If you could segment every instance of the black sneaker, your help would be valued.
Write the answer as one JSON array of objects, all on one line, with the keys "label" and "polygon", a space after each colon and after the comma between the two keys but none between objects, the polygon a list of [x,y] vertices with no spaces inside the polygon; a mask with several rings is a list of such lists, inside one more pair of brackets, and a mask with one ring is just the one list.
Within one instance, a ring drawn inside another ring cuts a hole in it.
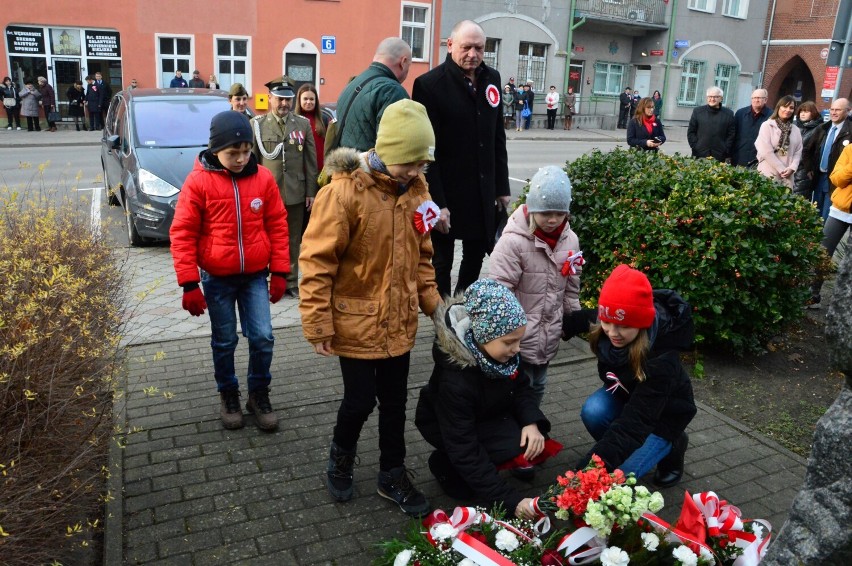
[{"label": "black sneaker", "polygon": [[349,501],[353,495],[353,469],[357,460],[356,449],[347,451],[339,447],[336,443],[332,442],[327,467],[326,476],[326,481],[328,489],[333,498],[339,502]]},{"label": "black sneaker", "polygon": [[534,465],[528,465],[528,466],[512,468],[510,470],[511,475],[517,479],[528,483],[534,481],[536,472]]},{"label": "black sneaker", "polygon": [[249,399],[246,405],[246,409],[250,414],[254,414],[257,427],[265,431],[275,431],[278,427],[278,419],[271,406],[268,389],[260,389],[249,393]]},{"label": "black sneaker", "polygon": [[220,391],[221,404],[220,411],[220,416],[223,427],[230,430],[239,429],[244,426],[244,422],[240,402],[240,390]]},{"label": "black sneaker", "polygon": [[411,481],[414,473],[403,466],[386,471],[380,471],[378,477],[378,484],[377,493],[381,496],[395,502],[403,512],[413,517],[421,518],[431,511],[431,507],[425,496],[415,488]]},{"label": "black sneaker", "polygon": [[809,309],[821,309],[821,299],[820,295],[813,295],[810,299],[806,301],[805,306]]},{"label": "black sneaker", "polygon": [[685,455],[688,445],[688,434],[684,431],[672,444],[672,449],[668,455],[658,462],[653,479],[653,483],[659,487],[671,487],[679,483],[683,475]]}]

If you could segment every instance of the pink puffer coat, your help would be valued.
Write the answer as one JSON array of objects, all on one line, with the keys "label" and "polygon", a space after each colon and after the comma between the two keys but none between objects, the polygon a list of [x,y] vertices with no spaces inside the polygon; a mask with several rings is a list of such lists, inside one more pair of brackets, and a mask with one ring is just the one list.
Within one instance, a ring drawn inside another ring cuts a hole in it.
[{"label": "pink puffer coat", "polygon": [[553,251],[544,241],[529,233],[529,225],[524,206],[520,206],[511,216],[489,259],[489,277],[511,288],[525,310],[528,320],[526,331],[521,346],[521,356],[524,361],[538,365],[548,363],[557,353],[561,337],[563,315],[579,309],[580,267],[576,267],[577,274],[566,276],[562,274],[563,267],[570,254],[580,250],[578,236],[566,225]]}]

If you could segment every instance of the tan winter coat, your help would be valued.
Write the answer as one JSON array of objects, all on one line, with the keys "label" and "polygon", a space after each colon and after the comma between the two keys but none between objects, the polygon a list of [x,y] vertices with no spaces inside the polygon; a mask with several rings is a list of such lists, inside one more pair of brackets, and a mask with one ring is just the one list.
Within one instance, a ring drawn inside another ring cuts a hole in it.
[{"label": "tan winter coat", "polygon": [[364,359],[379,359],[398,356],[410,351],[413,346],[418,323],[418,307],[430,316],[440,302],[431,261],[433,251],[430,234],[421,234],[414,226],[414,213],[419,205],[430,198],[423,175],[413,181],[404,195],[397,196],[397,182],[386,175],[370,170],[364,155],[350,148],[341,148],[329,153],[325,167],[332,176],[332,182],[321,189],[313,206],[311,220],[304,235],[299,260],[303,275],[300,286],[300,309],[304,335],[312,344],[330,340],[335,354],[346,357]]}]

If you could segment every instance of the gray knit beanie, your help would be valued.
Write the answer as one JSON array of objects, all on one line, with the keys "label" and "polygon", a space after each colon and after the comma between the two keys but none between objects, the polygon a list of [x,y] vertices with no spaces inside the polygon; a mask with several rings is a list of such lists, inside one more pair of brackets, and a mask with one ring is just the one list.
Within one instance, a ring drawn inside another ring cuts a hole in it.
[{"label": "gray knit beanie", "polygon": [[547,166],[539,169],[530,182],[530,188],[526,198],[527,211],[531,213],[540,212],[569,212],[571,200],[571,183],[566,173],[560,168],[556,166]]}]

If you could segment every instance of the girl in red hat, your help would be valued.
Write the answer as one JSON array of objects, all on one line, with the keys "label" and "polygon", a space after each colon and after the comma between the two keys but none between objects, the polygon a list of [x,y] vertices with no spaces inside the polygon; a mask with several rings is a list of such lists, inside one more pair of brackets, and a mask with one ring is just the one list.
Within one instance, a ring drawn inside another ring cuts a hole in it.
[{"label": "girl in red hat", "polygon": [[598,304],[598,323],[591,331],[589,343],[598,360],[598,374],[604,385],[587,399],[581,411],[582,422],[597,442],[579,466],[584,467],[594,453],[600,456],[610,471],[617,468],[640,477],[656,466],[654,483],[661,487],[673,486],[681,480],[688,439],[685,429],[696,413],[690,378],[680,363],[679,351],[691,348],[694,331],[690,305],[672,290],[653,290],[647,277],[642,272],[621,264],[611,274],[602,287]]}]

